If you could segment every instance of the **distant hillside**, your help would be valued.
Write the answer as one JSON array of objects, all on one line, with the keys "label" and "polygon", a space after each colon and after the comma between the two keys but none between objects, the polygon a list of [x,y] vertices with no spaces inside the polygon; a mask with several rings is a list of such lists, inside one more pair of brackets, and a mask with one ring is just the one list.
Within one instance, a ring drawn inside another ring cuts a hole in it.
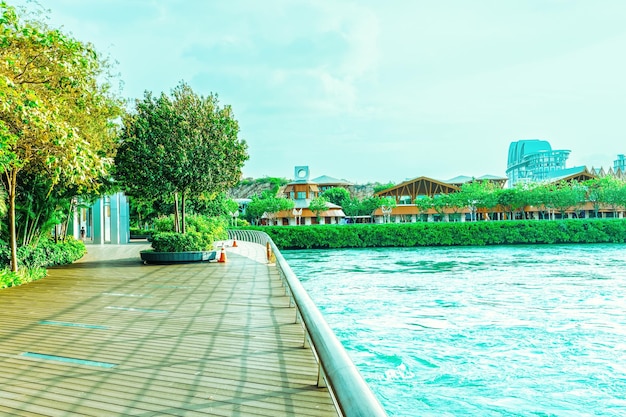
[{"label": "distant hillside", "polygon": [[[267,177],[258,179],[248,178],[242,180],[239,185],[229,190],[228,195],[229,198],[250,198],[256,195],[261,195],[264,191],[268,191],[276,188],[277,187],[279,195],[282,193],[286,185],[290,180],[279,178]],[[377,182],[376,183],[360,184],[356,184],[349,187],[348,190],[352,196],[361,199],[372,196],[375,185],[376,186],[381,184]]]},{"label": "distant hillside", "polygon": [[248,178],[243,179],[237,186],[230,189],[227,196],[234,199],[241,198],[250,198],[256,195],[261,195],[264,191],[268,191],[274,189],[278,186],[279,191],[288,183],[288,180],[281,178],[268,178],[270,177],[258,179]]}]

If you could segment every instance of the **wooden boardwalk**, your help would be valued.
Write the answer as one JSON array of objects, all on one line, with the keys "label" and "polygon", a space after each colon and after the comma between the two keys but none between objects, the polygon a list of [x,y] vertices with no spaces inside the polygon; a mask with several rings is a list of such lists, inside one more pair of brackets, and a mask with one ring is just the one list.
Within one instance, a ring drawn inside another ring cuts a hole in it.
[{"label": "wooden boardwalk", "polygon": [[264,262],[264,247],[239,241],[239,248],[227,248],[228,260],[225,264],[209,263],[160,266],[142,264],[137,253],[148,245],[88,246],[89,255],[72,266],[50,269],[48,278],[24,286],[0,290],[0,415],[19,416],[292,416],[338,416],[327,390],[316,387],[317,365],[310,349],[303,348],[303,329],[295,321],[295,309],[290,307],[276,269]]}]

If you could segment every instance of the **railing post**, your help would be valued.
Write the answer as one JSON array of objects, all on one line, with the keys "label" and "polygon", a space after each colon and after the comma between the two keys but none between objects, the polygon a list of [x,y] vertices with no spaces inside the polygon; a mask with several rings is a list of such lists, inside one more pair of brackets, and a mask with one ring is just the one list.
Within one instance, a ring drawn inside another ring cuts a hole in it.
[{"label": "railing post", "polygon": [[321,388],[326,388],[327,386],[326,378],[321,362],[318,362],[318,377],[317,386]]}]

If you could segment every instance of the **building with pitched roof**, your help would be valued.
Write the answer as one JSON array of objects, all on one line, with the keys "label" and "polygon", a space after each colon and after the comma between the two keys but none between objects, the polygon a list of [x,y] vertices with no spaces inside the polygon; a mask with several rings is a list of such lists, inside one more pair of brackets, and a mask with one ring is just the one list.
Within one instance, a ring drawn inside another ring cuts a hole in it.
[{"label": "building with pitched roof", "polygon": [[[462,175],[446,181],[443,181],[423,176],[408,180],[397,185],[375,193],[375,196],[382,197],[390,197],[394,199],[397,206],[392,208],[389,214],[384,213],[382,208],[376,209],[373,214],[374,221],[378,223],[384,222],[386,217],[396,222],[416,222],[424,217],[431,222],[436,214],[433,210],[424,214],[415,203],[417,199],[425,197],[433,198],[439,195],[454,193],[460,191],[462,185],[476,181],[489,181],[499,188],[503,188],[506,182],[506,178],[490,175],[484,175],[480,177],[473,177]],[[456,216],[460,221],[465,221],[465,214],[469,213],[468,209],[463,208]]]},{"label": "building with pitched roof", "polygon": [[342,188],[347,189],[354,184],[343,179],[339,179],[325,175],[312,179],[312,181],[318,185],[319,191],[323,193],[325,191],[332,188]]},{"label": "building with pitched roof", "polygon": [[[294,201],[294,208],[291,210],[284,210],[275,214],[275,225],[300,225],[323,224],[338,224],[345,218],[345,214],[340,206],[328,202],[326,205],[327,209],[319,213],[315,213],[309,208],[312,200],[318,197],[324,190],[320,190],[320,184],[315,180],[310,180],[310,171],[308,166],[296,166],[294,169],[294,180],[286,185],[283,191],[284,197]],[[322,180],[324,185],[328,186],[345,183],[346,187],[351,184],[343,180],[339,180],[326,176],[317,178]]]}]

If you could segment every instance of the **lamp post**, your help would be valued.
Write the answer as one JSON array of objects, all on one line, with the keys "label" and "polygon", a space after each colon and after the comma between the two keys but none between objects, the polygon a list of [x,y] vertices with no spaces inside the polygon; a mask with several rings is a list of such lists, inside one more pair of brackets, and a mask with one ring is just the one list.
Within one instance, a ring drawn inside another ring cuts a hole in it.
[{"label": "lamp post", "polygon": [[295,207],[292,211],[292,213],[295,219],[296,225],[300,225],[301,222],[302,208],[296,209]]},{"label": "lamp post", "polygon": [[230,212],[230,214],[232,218],[232,226],[235,227],[236,227],[236,220],[239,216],[239,212],[238,210],[234,212]]},{"label": "lamp post", "polygon": [[383,214],[383,223],[389,223],[390,221],[390,215],[392,211],[392,207],[383,206],[382,205],[381,210]]}]

